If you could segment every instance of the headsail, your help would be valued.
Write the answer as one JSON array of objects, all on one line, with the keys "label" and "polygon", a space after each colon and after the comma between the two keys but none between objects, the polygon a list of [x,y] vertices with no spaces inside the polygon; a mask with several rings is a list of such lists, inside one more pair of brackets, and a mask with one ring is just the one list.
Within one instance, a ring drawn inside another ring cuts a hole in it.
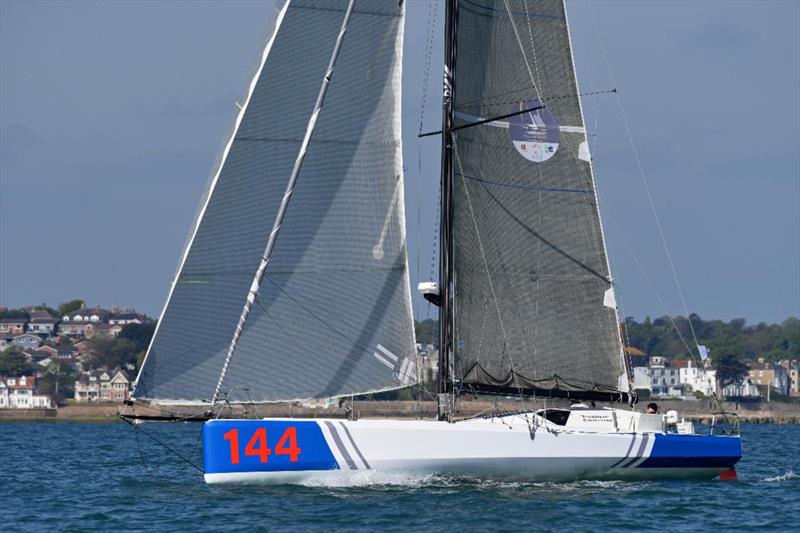
[{"label": "headsail", "polygon": [[613,392],[624,388],[622,354],[611,283],[572,58],[563,0],[459,0],[453,112],[456,127],[527,109],[531,112],[453,132],[453,260],[455,380],[464,384],[501,390],[530,389]]},{"label": "headsail", "polygon": [[[399,387],[416,381],[412,320],[405,244],[400,126],[401,62],[404,12],[397,2],[359,0],[355,5],[327,95],[268,268],[235,349],[222,388],[235,401],[271,401],[347,395]],[[291,0],[281,7],[276,26],[230,144],[138,380],[135,397],[165,401],[201,401],[211,398],[235,329],[311,115],[318,92],[345,15],[347,3],[335,1]]]}]

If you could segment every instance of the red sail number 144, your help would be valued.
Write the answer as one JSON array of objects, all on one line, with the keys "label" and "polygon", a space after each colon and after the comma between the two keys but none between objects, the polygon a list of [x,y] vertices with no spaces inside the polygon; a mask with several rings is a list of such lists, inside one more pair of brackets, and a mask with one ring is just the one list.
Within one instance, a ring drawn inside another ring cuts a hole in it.
[{"label": "red sail number 144", "polygon": [[[261,463],[267,463],[272,452],[267,443],[267,432],[266,428],[258,428],[253,435],[245,447],[244,454],[248,456],[258,456]],[[275,446],[274,450],[277,455],[289,455],[290,462],[296,462],[302,450],[297,445],[296,427],[290,426],[285,430]],[[230,446],[230,456],[231,464],[239,464],[240,460],[239,435],[238,429],[234,428],[224,434],[223,438],[228,441]]]}]

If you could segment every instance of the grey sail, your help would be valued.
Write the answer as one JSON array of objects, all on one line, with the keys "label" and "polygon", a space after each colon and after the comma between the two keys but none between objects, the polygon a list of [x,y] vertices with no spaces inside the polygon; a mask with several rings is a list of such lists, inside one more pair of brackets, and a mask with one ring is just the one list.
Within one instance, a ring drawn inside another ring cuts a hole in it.
[{"label": "grey sail", "polygon": [[[268,266],[224,376],[222,393],[234,401],[276,401],[355,394],[401,387],[416,382],[414,339],[405,243],[400,125],[400,98],[403,10],[396,1],[357,0],[322,109]],[[346,1],[291,0],[279,7],[277,22],[211,191],[137,382],[135,398],[165,401],[207,401],[214,393],[232,339],[311,116],[320,87],[346,14]]]},{"label": "grey sail", "polygon": [[581,390],[612,392],[626,388],[617,318],[573,63],[564,5],[561,0],[459,0],[454,89],[454,127],[529,109],[527,113],[454,131],[453,195],[454,379],[468,386],[576,391]]}]

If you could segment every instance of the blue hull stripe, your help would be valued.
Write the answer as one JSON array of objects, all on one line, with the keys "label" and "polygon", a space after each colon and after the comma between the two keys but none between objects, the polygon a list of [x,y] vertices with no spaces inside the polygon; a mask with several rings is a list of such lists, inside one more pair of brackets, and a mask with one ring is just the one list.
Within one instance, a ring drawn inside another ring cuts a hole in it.
[{"label": "blue hull stripe", "polygon": [[636,467],[638,468],[732,468],[742,457],[741,441],[739,437],[726,436],[680,435],[668,434],[666,435],[655,435],[655,441],[649,457]]}]

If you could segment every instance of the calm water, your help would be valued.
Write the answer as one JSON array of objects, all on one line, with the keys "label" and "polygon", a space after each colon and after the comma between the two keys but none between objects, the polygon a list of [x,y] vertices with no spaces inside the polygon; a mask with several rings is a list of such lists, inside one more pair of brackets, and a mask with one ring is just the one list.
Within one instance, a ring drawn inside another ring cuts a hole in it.
[{"label": "calm water", "polygon": [[[438,531],[453,530],[518,531],[527,530],[593,530],[626,528],[652,530],[697,530],[701,528],[790,530],[797,526],[800,509],[800,426],[748,425],[743,428],[745,458],[738,466],[738,482],[701,481],[641,482],[493,483],[426,477],[397,476],[362,480],[355,486],[300,486],[218,488],[205,486],[199,473],[142,435],[136,438],[131,427],[123,424],[24,423],[0,425],[0,521],[4,528],[16,521],[19,527],[7,530],[133,530],[317,531],[394,529]],[[196,444],[199,425],[150,425],[145,428],[188,455]]]}]

